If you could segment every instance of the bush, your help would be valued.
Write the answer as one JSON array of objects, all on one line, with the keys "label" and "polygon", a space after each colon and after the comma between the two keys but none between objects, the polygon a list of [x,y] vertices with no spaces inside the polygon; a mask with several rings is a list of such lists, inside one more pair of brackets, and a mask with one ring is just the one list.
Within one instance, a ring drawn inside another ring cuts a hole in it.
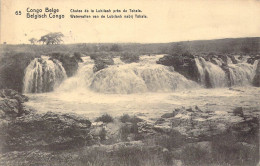
[{"label": "bush", "polygon": [[168,149],[171,150],[175,148],[176,148],[180,147],[186,143],[186,137],[181,134],[180,132],[173,130],[170,134],[166,135],[158,136],[160,137],[155,138],[155,144],[159,145]]},{"label": "bush", "polygon": [[107,131],[103,128],[102,128],[99,133],[100,140],[102,141],[106,140]]},{"label": "bush", "polygon": [[113,117],[108,114],[106,114],[102,115],[101,117],[99,117],[94,121],[99,122],[100,122],[100,121],[104,123],[110,123],[114,121]]},{"label": "bush", "polygon": [[138,132],[138,127],[137,123],[134,123],[130,125],[124,125],[120,128],[119,133],[120,137],[122,141],[128,141],[128,136],[131,134],[133,134],[134,137],[132,137],[136,140],[138,140],[142,139],[142,138]]},{"label": "bush", "polygon": [[109,153],[108,155],[104,150],[96,149],[90,149],[90,150],[79,153],[78,163],[75,165],[79,165],[96,166],[102,166],[107,165],[104,163],[109,163],[110,159]]},{"label": "bush", "polygon": [[139,62],[140,58],[139,60],[139,56],[140,55],[129,52],[123,52],[125,53],[121,54],[120,58],[122,62],[123,60],[124,63],[128,63]]},{"label": "bush", "polygon": [[191,166],[208,165],[210,165],[211,160],[211,156],[208,152],[208,151],[200,147],[194,146],[185,146],[182,150],[180,157],[183,163],[188,166],[190,165]]},{"label": "bush", "polygon": [[256,145],[238,142],[241,139],[230,132],[226,132],[221,134],[214,137],[212,141],[212,156],[214,160],[214,162],[222,164],[235,165],[257,165],[259,158],[259,146],[257,142]]},{"label": "bush", "polygon": [[128,123],[126,122],[135,123],[142,122],[143,120],[135,116],[132,116],[132,117],[127,114],[124,114],[124,115],[120,117],[120,121],[123,123]]},{"label": "bush", "polygon": [[161,152],[158,150],[154,148],[140,147],[121,147],[123,148],[119,148],[114,154],[117,159],[114,165],[131,166],[162,166],[166,165],[164,160],[164,156],[161,156]]}]

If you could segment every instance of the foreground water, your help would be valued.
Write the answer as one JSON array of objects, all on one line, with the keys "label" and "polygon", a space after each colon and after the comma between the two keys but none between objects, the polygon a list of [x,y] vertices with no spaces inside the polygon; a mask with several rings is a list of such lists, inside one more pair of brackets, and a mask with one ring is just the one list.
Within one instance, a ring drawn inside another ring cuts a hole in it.
[{"label": "foreground water", "polygon": [[230,111],[234,108],[239,106],[260,108],[260,89],[253,87],[239,87],[232,89],[227,88],[215,89],[200,89],[188,90],[170,93],[150,93],[128,94],[103,94],[87,91],[72,92],[62,93],[58,92],[37,94],[29,94],[30,101],[25,104],[36,109],[41,112],[53,111],[56,112],[71,112],[83,115],[92,119],[105,113],[109,113],[113,116],[120,116],[125,113],[134,114],[148,118],[154,118],[159,116],[166,112],[170,112],[175,108],[183,106],[198,106],[205,110],[216,111]]}]

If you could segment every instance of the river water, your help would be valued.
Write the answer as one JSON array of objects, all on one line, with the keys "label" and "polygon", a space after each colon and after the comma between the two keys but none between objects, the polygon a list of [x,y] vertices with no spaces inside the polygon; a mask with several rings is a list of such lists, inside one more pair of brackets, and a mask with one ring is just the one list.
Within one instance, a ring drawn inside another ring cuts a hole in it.
[{"label": "river water", "polygon": [[[203,60],[204,59],[197,60],[202,78],[205,71],[209,72],[210,78],[214,84],[214,88],[210,89],[204,88],[203,81],[200,85],[187,79],[178,73],[172,68],[157,64],[156,61],[164,55],[158,55],[156,56],[142,56],[139,63],[124,64],[119,58],[114,58],[115,64],[94,74],[93,71],[94,62],[88,57],[83,58],[84,62],[80,64],[78,71],[73,77],[67,78],[58,86],[53,87],[54,91],[45,93],[32,93],[28,90],[26,94],[31,99],[25,104],[35,109],[40,112],[45,112],[50,111],[66,113],[76,113],[87,117],[93,119],[105,113],[111,114],[113,116],[120,116],[126,113],[133,114],[149,119],[158,117],[164,113],[170,112],[176,108],[181,107],[198,106],[204,110],[215,111],[230,111],[237,106],[250,107],[260,109],[260,88],[251,86],[248,80],[254,75],[254,65],[242,64],[232,64],[232,70],[234,79],[236,84],[230,88],[226,86],[226,79],[219,66]],[[35,81],[29,80],[30,84]]]}]

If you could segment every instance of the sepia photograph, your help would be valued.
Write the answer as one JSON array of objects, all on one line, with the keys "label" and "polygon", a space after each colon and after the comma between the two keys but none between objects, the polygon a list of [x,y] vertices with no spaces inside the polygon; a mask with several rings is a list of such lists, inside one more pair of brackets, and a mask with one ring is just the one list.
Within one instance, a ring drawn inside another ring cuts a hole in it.
[{"label": "sepia photograph", "polygon": [[7,166],[260,166],[259,142],[260,92],[260,0],[99,0],[0,0],[0,166]]}]

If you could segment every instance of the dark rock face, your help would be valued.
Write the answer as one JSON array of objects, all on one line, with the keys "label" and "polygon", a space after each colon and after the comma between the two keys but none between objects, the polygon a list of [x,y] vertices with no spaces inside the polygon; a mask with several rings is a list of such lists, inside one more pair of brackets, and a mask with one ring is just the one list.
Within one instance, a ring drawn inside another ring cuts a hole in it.
[{"label": "dark rock face", "polygon": [[159,59],[159,61],[157,61],[157,64],[161,64],[167,66],[173,66],[175,71],[178,72],[184,76],[188,79],[198,82],[200,78],[199,79],[199,74],[198,69],[195,62],[194,57],[191,55],[184,55],[180,56],[176,55],[165,55],[165,56]]},{"label": "dark rock face", "polygon": [[96,72],[103,69],[108,67],[108,65],[113,65],[114,63],[113,59],[111,58],[113,57],[109,57],[110,56],[106,57],[99,57],[94,59],[95,65],[93,68],[93,71]]},{"label": "dark rock face", "polygon": [[26,113],[26,111],[22,105],[21,103],[28,101],[28,97],[25,96],[20,94],[13,90],[9,89],[3,89],[1,90],[0,91],[0,118],[4,120],[8,120],[13,119],[25,113]]},{"label": "dark rock face", "polygon": [[253,85],[257,87],[260,87],[260,61],[259,63],[260,60],[258,60],[258,62],[255,75],[253,79]]},{"label": "dark rock face", "polygon": [[51,59],[55,59],[59,60],[62,64],[65,70],[68,77],[69,77],[73,76],[76,72],[78,68],[78,62],[82,62],[83,61],[80,56],[81,55],[77,53],[73,55],[69,54],[57,53],[51,53],[53,54],[49,55]]},{"label": "dark rock face", "polygon": [[260,55],[255,55],[257,56],[252,56],[252,57],[247,59],[247,63],[251,64],[255,64],[253,63],[257,60],[260,60]]},{"label": "dark rock face", "polygon": [[0,60],[0,89],[6,88],[15,90],[19,92],[22,92],[23,86],[24,71],[29,64],[31,60],[40,56],[29,53],[6,53],[3,55],[1,55]]},{"label": "dark rock face", "polygon": [[89,133],[91,125],[91,122],[85,118],[74,114],[65,114],[49,112],[42,114],[37,113],[36,111],[30,110],[25,108],[22,103],[29,100],[28,98],[12,90],[5,89],[0,91],[0,151],[7,152],[5,151],[19,150],[23,150],[37,148],[53,150],[66,149],[73,147],[77,147],[92,144],[93,142],[93,137]]}]

